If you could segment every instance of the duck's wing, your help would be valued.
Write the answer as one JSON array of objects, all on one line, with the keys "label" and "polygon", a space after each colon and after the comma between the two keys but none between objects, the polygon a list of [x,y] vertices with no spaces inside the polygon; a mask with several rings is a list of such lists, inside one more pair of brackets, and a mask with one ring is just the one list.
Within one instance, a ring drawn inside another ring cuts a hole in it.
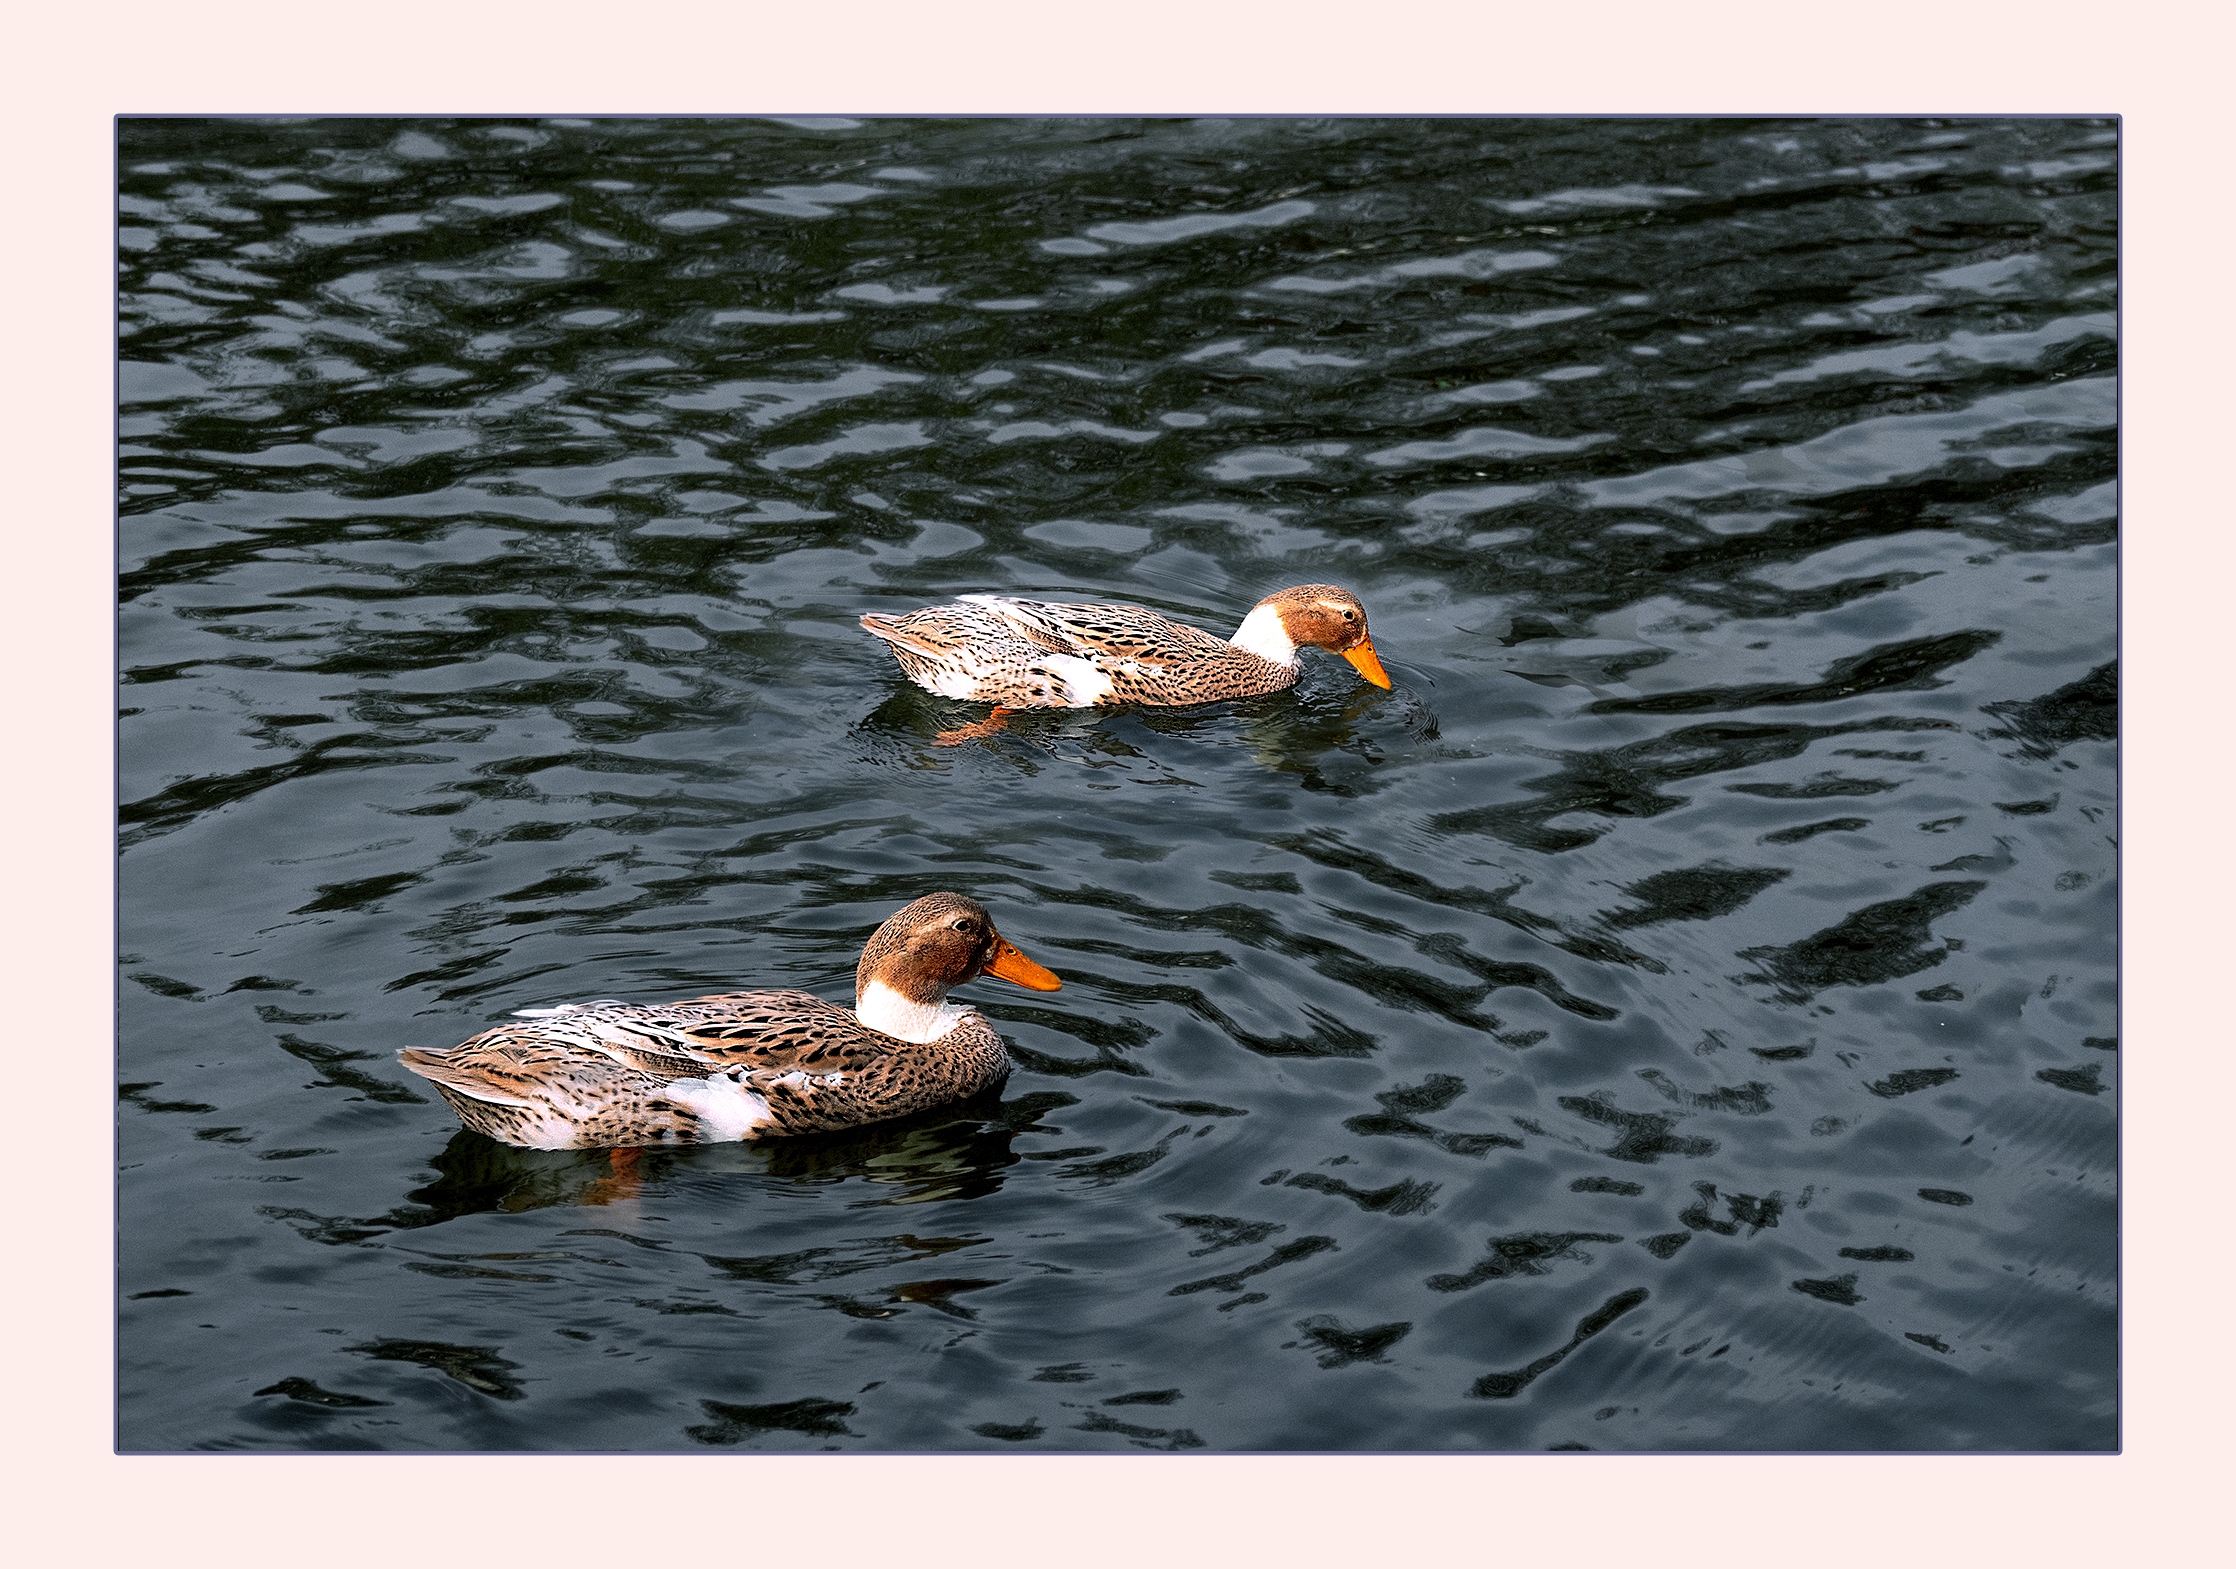
[{"label": "duck's wing", "polygon": [[781,1072],[800,1070],[818,1074],[861,1069],[901,1045],[897,1039],[866,1027],[854,1014],[805,992],[786,990],[716,995],[677,1006],[677,1011],[692,1010],[690,1017],[673,1020],[671,1026],[695,1059],[711,1064]]},{"label": "duck's wing", "polygon": [[893,1048],[895,1041],[861,1025],[855,1016],[803,991],[772,991],[714,995],[674,1004],[643,1007],[596,1003],[533,1011],[523,1022],[499,1025],[449,1050],[407,1049],[398,1058],[409,1070],[478,1101],[527,1107],[550,1085],[580,1083],[584,1074],[625,1069],[671,1082],[733,1067],[776,1072],[856,1070]]},{"label": "duck's wing", "polygon": [[1172,666],[1233,652],[1232,646],[1222,639],[1138,605],[1036,601],[989,595],[970,595],[960,601],[1000,620],[1011,636],[1021,637],[1044,650],[1102,662],[1108,660],[1139,666]]},{"label": "duck's wing", "polygon": [[585,1004],[535,1011],[530,1018],[498,1025],[448,1049],[409,1048],[399,1053],[399,1061],[413,1072],[478,1101],[530,1108],[564,1085],[569,1091],[617,1072],[647,1074],[666,1081],[706,1075],[713,1064],[678,1028],[654,1016],[665,1011],[612,1004]]},{"label": "duck's wing", "polygon": [[940,695],[1019,708],[1056,707],[1082,708],[1127,701],[1167,703],[1233,695],[1232,682],[1207,681],[1204,674],[1247,658],[1225,641],[1136,605],[1034,601],[995,595],[967,595],[954,604],[924,608],[900,617],[863,615],[861,625],[888,643],[909,679]]},{"label": "duck's wing", "polygon": [[945,665],[966,659],[982,663],[1036,658],[1043,649],[1024,638],[1015,623],[984,605],[965,602],[921,608],[898,617],[870,612],[859,617],[860,626],[899,650]]}]

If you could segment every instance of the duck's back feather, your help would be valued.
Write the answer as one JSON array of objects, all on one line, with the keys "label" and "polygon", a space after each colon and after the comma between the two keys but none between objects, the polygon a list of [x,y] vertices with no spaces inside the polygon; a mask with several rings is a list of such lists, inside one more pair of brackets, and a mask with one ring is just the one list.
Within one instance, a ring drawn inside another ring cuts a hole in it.
[{"label": "duck's back feather", "polygon": [[1013,707],[1090,707],[1121,703],[1168,705],[1197,703],[1280,690],[1294,682],[1297,671],[1235,647],[1227,641],[1137,605],[1039,601],[982,594],[896,616],[864,615],[860,624],[889,644],[906,674],[919,685],[945,696]]},{"label": "duck's back feather", "polygon": [[988,595],[968,595],[961,602],[982,604],[1025,638],[1050,651],[1099,660],[1123,661],[1167,667],[1193,660],[1222,658],[1235,652],[1229,642],[1138,605],[1036,601]]}]

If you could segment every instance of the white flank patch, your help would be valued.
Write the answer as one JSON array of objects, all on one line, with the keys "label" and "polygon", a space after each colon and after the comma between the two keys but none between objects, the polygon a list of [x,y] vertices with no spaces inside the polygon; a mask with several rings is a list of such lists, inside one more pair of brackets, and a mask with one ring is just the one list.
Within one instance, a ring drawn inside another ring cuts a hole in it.
[{"label": "white flank patch", "polygon": [[873,1029],[911,1042],[924,1043],[940,1039],[959,1025],[973,1010],[966,1006],[941,1001],[925,1003],[913,1002],[874,977],[859,993],[856,1014],[861,1023]]},{"label": "white flank patch", "polygon": [[1071,655],[1049,654],[1041,661],[1063,681],[1063,694],[1069,707],[1091,707],[1114,689],[1115,682],[1089,659]]},{"label": "white flank patch", "polygon": [[681,1079],[668,1085],[664,1093],[670,1099],[699,1116],[711,1142],[748,1140],[754,1129],[771,1119],[768,1106],[762,1097],[738,1082],[720,1074],[704,1079]]},{"label": "white flank patch", "polygon": [[1279,665],[1294,666],[1297,662],[1297,649],[1282,624],[1276,606],[1260,605],[1252,610],[1230,640],[1232,645]]}]

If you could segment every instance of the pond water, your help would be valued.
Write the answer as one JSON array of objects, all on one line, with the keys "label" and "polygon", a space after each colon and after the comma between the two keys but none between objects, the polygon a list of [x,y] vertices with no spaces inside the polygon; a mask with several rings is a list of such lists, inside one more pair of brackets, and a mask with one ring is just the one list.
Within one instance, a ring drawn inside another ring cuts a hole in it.
[{"label": "pond water", "polygon": [[[2116,1445],[2116,131],[2095,121],[121,121],[121,1447],[132,1450],[829,1450],[2104,1449]],[[1065,989],[964,988],[1010,1043],[1017,1071],[982,1099],[842,1136],[608,1157],[513,1150],[468,1133],[395,1051],[452,1044],[523,1007],[794,985],[846,1004],[862,940],[903,902],[941,888],[972,894]],[[1035,713],[960,746],[934,740],[985,712],[911,688],[854,618],[980,590],[1132,601],[1226,634],[1263,593],[1318,580],[1362,596],[1393,691],[1315,653],[1295,691],[1195,709]]]}]

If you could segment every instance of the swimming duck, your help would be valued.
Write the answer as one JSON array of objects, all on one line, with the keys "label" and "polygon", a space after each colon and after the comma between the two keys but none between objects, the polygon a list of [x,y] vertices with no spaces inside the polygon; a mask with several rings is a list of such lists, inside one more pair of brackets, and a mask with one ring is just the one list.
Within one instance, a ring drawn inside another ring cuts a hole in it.
[{"label": "swimming duck", "polygon": [[982,904],[944,891],[916,900],[879,926],[857,966],[857,1008],[850,1013],[803,991],[728,992],[669,1004],[630,1006],[608,1000],[528,1011],[449,1050],[407,1049],[398,1054],[403,1067],[431,1081],[467,1126],[503,1143],[537,1149],[595,1149],[729,1142],[835,1130],[893,1118],[967,1096],[1002,1079],[1011,1064],[1001,1040],[978,1011],[946,1001],[949,989],[988,974],[1040,992],[1059,989],[1062,981],[1002,938]]},{"label": "swimming duck", "polygon": [[1253,608],[1229,641],[1131,604],[1052,603],[980,593],[898,616],[864,614],[859,624],[887,643],[910,680],[945,697],[994,703],[1005,709],[1125,705],[1183,705],[1259,695],[1291,687],[1300,675],[1298,649],[1312,645],[1340,655],[1374,686],[1392,686],[1369,639],[1365,609],[1354,594],[1338,586],[1311,583],[1270,594]]}]

